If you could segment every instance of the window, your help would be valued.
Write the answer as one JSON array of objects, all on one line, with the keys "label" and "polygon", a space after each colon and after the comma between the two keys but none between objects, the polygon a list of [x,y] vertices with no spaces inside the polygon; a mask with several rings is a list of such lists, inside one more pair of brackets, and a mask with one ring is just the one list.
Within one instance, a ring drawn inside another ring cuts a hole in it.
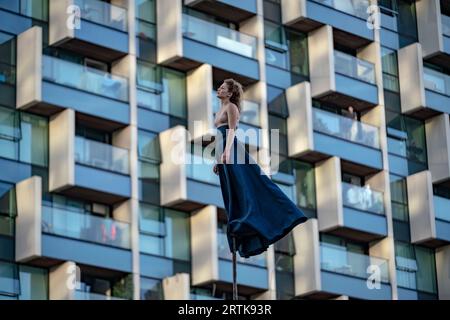
[{"label": "window", "polygon": [[21,265],[19,269],[20,271],[20,291],[19,300],[48,300],[48,271],[45,269],[43,269]]},{"label": "window", "polygon": [[314,165],[296,160],[292,160],[293,167],[295,179],[295,185],[297,204],[299,207],[314,210],[316,209],[316,199],[315,176],[315,170]]},{"label": "window", "polygon": [[190,261],[190,233],[189,214],[169,209],[143,203],[140,203],[140,245],[141,251],[145,253],[163,256],[179,260]]},{"label": "window", "polygon": [[0,157],[11,159],[46,167],[48,164],[48,121],[46,118],[30,114],[19,112],[8,108],[0,107]]},{"label": "window", "polygon": [[289,233],[288,235],[276,242],[274,246],[275,250],[275,262],[277,293],[277,299],[283,300],[290,299],[294,298],[295,294],[294,277],[294,260],[295,250],[294,241],[292,233]]},{"label": "window", "polygon": [[140,284],[140,291],[141,289],[140,298],[142,300],[162,300],[164,299],[163,294],[162,285],[160,280],[148,278],[141,277]]},{"label": "window", "polygon": [[138,58],[151,62],[156,62],[156,7],[155,0],[135,0],[136,9],[135,7],[136,17],[136,29],[135,31],[137,39],[136,44],[137,47],[136,50]]},{"label": "window", "polygon": [[186,118],[187,112],[186,107],[187,105],[185,73],[162,67],[142,61],[138,61],[137,68],[137,82],[138,88],[137,95],[138,105],[141,107],[169,114],[179,118]]},{"label": "window", "polygon": [[156,7],[155,0],[136,0],[135,3],[136,8],[135,13],[136,11],[136,17],[141,20],[152,23],[156,23]]},{"label": "window", "polygon": [[163,88],[162,99],[163,109],[168,111],[168,113],[174,116],[181,118],[186,118],[187,114],[186,105],[187,107],[186,82],[186,77],[184,73],[173,70],[166,68],[162,69],[162,84]]},{"label": "window", "polygon": [[384,89],[399,93],[398,65],[397,56],[397,51],[389,49],[385,47],[381,47],[382,60],[383,82]]},{"label": "window", "polygon": [[21,126],[22,138],[20,142],[20,160],[24,162],[30,163],[42,166],[48,166],[48,120],[45,118],[29,114],[22,113],[22,119]]},{"label": "window", "polygon": [[408,210],[407,188],[406,183],[406,179],[399,177],[391,175],[390,176],[391,203],[391,205],[393,218],[398,220],[407,222],[409,221]]},{"label": "window", "polygon": [[14,85],[16,82],[16,66],[15,68],[16,62],[16,41],[14,37],[10,35],[6,34],[0,32],[0,85],[3,83]]},{"label": "window", "polygon": [[[388,131],[395,131],[402,134],[404,138],[395,137],[391,135],[388,138],[388,149],[390,153],[397,154],[403,147],[408,163],[408,167],[409,175],[419,171],[427,169],[427,155],[425,131],[425,126],[424,121],[409,117],[387,109],[386,112],[386,122],[388,127]],[[398,148],[399,144],[403,144],[402,148]]]},{"label": "window", "polygon": [[294,30],[287,29],[282,25],[265,20],[264,24],[264,28],[266,51],[266,60],[267,64],[288,70],[294,75],[300,75],[303,77],[298,77],[291,83],[294,84],[307,78],[309,74],[307,35]]},{"label": "window", "polygon": [[437,293],[436,280],[436,274],[435,255],[433,249],[413,245],[405,242],[395,241],[396,269],[397,267],[397,280],[398,286],[420,291],[431,293]]},{"label": "window", "polygon": [[48,0],[0,0],[0,8],[6,9],[14,12],[34,18],[39,20],[48,21]]},{"label": "window", "polygon": [[9,261],[14,260],[14,253],[15,245],[14,247],[15,233],[15,218],[17,214],[16,199],[14,185],[8,183],[0,182],[0,260],[4,259]]},{"label": "window", "polygon": [[11,217],[15,217],[17,213],[16,200],[15,190],[14,185],[0,181],[0,215],[8,216]]},{"label": "window", "polygon": [[401,48],[415,42],[418,42],[418,35],[417,26],[416,9],[415,2],[408,0],[394,0],[397,4],[398,10],[398,17],[397,21],[398,25],[399,43]]},{"label": "window", "polygon": [[48,0],[20,0],[20,10],[22,14],[31,17],[35,19],[44,21],[48,21]]},{"label": "window", "polygon": [[161,161],[160,149],[159,140],[157,134],[141,130],[139,130],[138,137],[138,145],[139,167],[139,178],[144,179],[159,180],[159,165]]}]

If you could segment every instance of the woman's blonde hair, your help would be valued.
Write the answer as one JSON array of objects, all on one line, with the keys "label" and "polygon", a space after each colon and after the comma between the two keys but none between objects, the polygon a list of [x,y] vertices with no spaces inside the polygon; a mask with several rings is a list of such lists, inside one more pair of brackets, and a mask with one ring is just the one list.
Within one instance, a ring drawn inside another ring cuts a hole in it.
[{"label": "woman's blonde hair", "polygon": [[238,108],[239,112],[241,112],[241,102],[243,98],[243,86],[237,81],[231,78],[224,80],[227,86],[228,90],[228,91],[232,93],[232,96],[230,97],[230,101],[235,104]]}]

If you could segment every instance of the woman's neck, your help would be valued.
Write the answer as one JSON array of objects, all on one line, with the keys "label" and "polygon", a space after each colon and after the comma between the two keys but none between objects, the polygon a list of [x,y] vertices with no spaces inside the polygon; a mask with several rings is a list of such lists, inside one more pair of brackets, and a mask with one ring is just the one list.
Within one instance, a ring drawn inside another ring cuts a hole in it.
[{"label": "woman's neck", "polygon": [[223,98],[225,99],[221,99],[221,106],[224,106],[230,103],[230,99],[228,98]]}]

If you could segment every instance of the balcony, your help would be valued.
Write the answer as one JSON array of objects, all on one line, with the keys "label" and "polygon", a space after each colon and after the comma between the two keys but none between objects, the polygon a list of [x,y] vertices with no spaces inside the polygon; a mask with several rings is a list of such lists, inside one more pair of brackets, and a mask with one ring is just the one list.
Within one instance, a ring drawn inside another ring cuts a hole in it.
[{"label": "balcony", "polygon": [[17,108],[25,109],[48,116],[65,109],[72,109],[80,113],[94,118],[98,126],[116,129],[124,126],[129,123],[129,111],[128,94],[129,88],[128,79],[92,68],[46,55],[42,55],[42,45],[38,40],[35,44],[36,50],[28,49],[29,44],[41,38],[42,32],[40,28],[34,27],[19,35],[18,46],[23,48],[23,55],[18,54],[17,63]]},{"label": "balcony", "polygon": [[257,1],[255,0],[240,1],[236,0],[212,0],[214,1],[202,0],[199,1],[195,0],[184,0],[184,4],[205,12],[207,13],[235,23],[239,23],[243,21],[248,19],[257,14]]},{"label": "balcony", "polygon": [[[62,261],[73,261],[80,264],[94,266],[122,272],[131,272],[131,258],[130,217],[123,213],[120,207],[115,207],[111,218],[94,215],[81,209],[77,209],[42,200],[42,179],[36,175],[20,182],[16,186],[16,191],[18,207],[18,215],[16,221],[16,260],[22,262],[29,262],[35,265],[50,267],[56,266]],[[120,220],[114,219],[120,216]]]},{"label": "balcony", "polygon": [[447,12],[444,12],[444,1],[434,0],[421,2],[416,4],[417,25],[419,42],[422,46],[424,59],[446,68],[450,62],[450,17]]},{"label": "balcony", "polygon": [[[311,219],[304,224],[294,229],[294,237],[296,252],[294,259],[295,293],[296,297],[310,299],[332,299],[343,295],[359,299],[388,300],[392,299],[392,294],[389,274],[388,261],[384,256],[376,257],[383,251],[377,252],[374,248],[369,248],[369,255],[350,251],[346,248],[319,240],[318,223],[316,219]],[[380,286],[370,290],[367,283],[370,275]]]},{"label": "balcony", "polygon": [[359,50],[356,57],[334,49],[334,45],[333,34],[330,26],[326,25],[310,33],[308,37],[311,90],[313,98],[341,107],[347,107],[351,104],[357,111],[364,111],[378,105],[378,82],[375,65],[380,63],[377,46],[369,45]]},{"label": "balcony", "polygon": [[100,301],[107,300],[127,300],[122,298],[111,296],[90,292],[80,291],[82,290],[76,290],[74,293],[74,299],[77,300],[85,300],[83,301],[90,300]]},{"label": "balcony", "polygon": [[[103,61],[112,62],[124,56],[128,53],[128,13],[126,8],[120,7],[103,1],[95,0],[49,0],[49,13],[50,17],[49,24],[49,45],[56,46],[87,56]],[[72,28],[67,27],[68,20],[68,15],[67,11],[70,6],[75,6],[73,14],[80,17],[74,19]]]},{"label": "balcony", "polygon": [[350,167],[353,172],[366,175],[380,171],[383,167],[382,154],[380,146],[379,125],[370,118],[370,114],[377,111],[377,107],[370,111],[359,121],[334,113],[312,107],[311,94],[311,87],[307,81],[288,88],[286,93],[289,115],[287,122],[289,156],[316,163],[332,156],[340,157],[346,167]]},{"label": "balcony", "polygon": [[[217,208],[210,205],[194,212],[191,217],[191,240],[192,262],[192,285],[196,287],[209,288],[214,284],[218,290],[229,292],[232,290],[232,266],[231,255],[226,234],[223,229],[218,227],[218,215]],[[237,254],[237,281],[239,288],[239,294],[246,295],[261,293],[268,290],[268,276],[267,257],[265,253],[260,255],[244,259]]]},{"label": "balcony", "polygon": [[129,173],[129,151],[121,147],[119,142],[127,139],[127,130],[114,132],[113,145],[103,143],[75,136],[75,115],[73,110],[68,109],[51,117],[49,128],[49,188],[51,192],[60,192],[67,195],[108,204],[114,204],[128,199],[131,194],[131,185]]},{"label": "balcony", "polygon": [[432,69],[424,67],[423,69],[423,73],[425,92],[425,96],[426,104],[431,108],[442,112],[449,113],[450,111],[450,76]]},{"label": "balcony", "polygon": [[374,106],[378,103],[378,93],[375,81],[375,68],[373,63],[360,59],[339,51],[334,51],[334,63],[336,87],[336,91],[335,96],[330,95],[326,99],[334,101],[334,97],[338,98],[337,99],[336,103],[345,106],[353,103],[355,99],[360,101],[356,102],[356,106],[368,104]]},{"label": "balcony", "polygon": [[7,298],[15,299],[20,293],[19,269],[17,264],[5,261],[0,260],[0,301],[4,298],[9,299]]},{"label": "balcony", "polygon": [[308,33],[324,25],[329,25],[333,27],[334,36],[337,41],[352,48],[359,48],[373,41],[374,37],[373,31],[367,27],[368,15],[367,10],[370,4],[370,0],[359,0],[355,1],[349,0],[298,0],[294,1],[286,0],[282,0],[282,20],[284,24],[301,31]]},{"label": "balcony", "polygon": [[130,224],[109,218],[100,217],[89,213],[71,210],[70,208],[60,208],[51,206],[51,204],[44,204],[42,207],[42,232],[47,234],[70,238],[82,241],[88,242],[125,249],[131,249],[130,238]]},{"label": "balcony", "polygon": [[[182,2],[177,0],[170,0],[158,3],[157,10],[158,15],[157,38],[157,62],[183,71],[188,71],[204,64],[208,64],[214,67],[215,77],[220,78],[233,77],[245,86],[259,81],[259,67],[257,57],[257,38],[251,35],[221,26],[195,17],[182,12]],[[168,20],[175,22],[170,24],[164,22]]]},{"label": "balcony", "polygon": [[434,248],[445,246],[450,243],[450,199],[444,198],[433,194],[433,186],[430,171],[422,171],[407,177],[407,182],[409,205],[409,212],[411,235],[411,243],[418,244]]},{"label": "balcony", "polygon": [[[183,126],[176,126],[161,133],[160,138],[162,161],[160,168],[161,200],[161,205],[175,209],[185,211],[191,211],[212,204],[223,208],[223,201],[218,176],[213,173],[214,158],[203,158],[200,153],[195,152],[193,155],[187,146],[187,134]],[[176,157],[172,158],[172,151],[182,149],[179,159]],[[197,145],[199,152],[202,152],[202,145]],[[173,136],[178,141],[172,141]]]},{"label": "balcony", "polygon": [[[450,76],[438,71],[425,66],[423,61],[422,48],[420,44],[415,43],[401,49],[398,51],[399,67],[400,91],[402,113],[409,114],[422,119],[427,119],[441,113],[450,113]],[[405,81],[401,79],[410,79],[414,77],[419,80],[413,82]]]},{"label": "balcony", "polygon": [[[369,299],[379,299],[390,296],[390,290],[388,266],[387,260],[385,259],[348,251],[344,248],[339,246],[322,242],[320,244],[320,261],[321,279],[324,286],[323,291],[335,294],[354,296],[359,293],[361,297],[365,296]],[[379,267],[382,293],[373,296],[367,291],[378,291],[368,289],[366,283],[368,276],[367,270],[373,266]]]},{"label": "balcony", "polygon": [[346,183],[341,180],[342,173],[339,158],[333,157],[316,164],[315,172],[317,189],[322,191],[317,194],[317,214],[320,232],[326,232],[349,239],[362,242],[368,242],[381,239],[387,236],[387,220],[385,214],[385,209],[383,181],[386,177],[383,171],[366,180],[366,185],[362,186]]}]

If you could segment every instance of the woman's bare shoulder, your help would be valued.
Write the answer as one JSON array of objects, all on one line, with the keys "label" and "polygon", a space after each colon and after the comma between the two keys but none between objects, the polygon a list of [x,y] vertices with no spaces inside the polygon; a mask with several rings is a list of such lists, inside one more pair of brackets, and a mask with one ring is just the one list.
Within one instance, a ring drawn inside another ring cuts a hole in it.
[{"label": "woman's bare shoulder", "polygon": [[226,106],[227,109],[228,107],[228,110],[233,111],[237,111],[239,114],[239,109],[236,104],[232,103],[234,102],[229,102]]}]

